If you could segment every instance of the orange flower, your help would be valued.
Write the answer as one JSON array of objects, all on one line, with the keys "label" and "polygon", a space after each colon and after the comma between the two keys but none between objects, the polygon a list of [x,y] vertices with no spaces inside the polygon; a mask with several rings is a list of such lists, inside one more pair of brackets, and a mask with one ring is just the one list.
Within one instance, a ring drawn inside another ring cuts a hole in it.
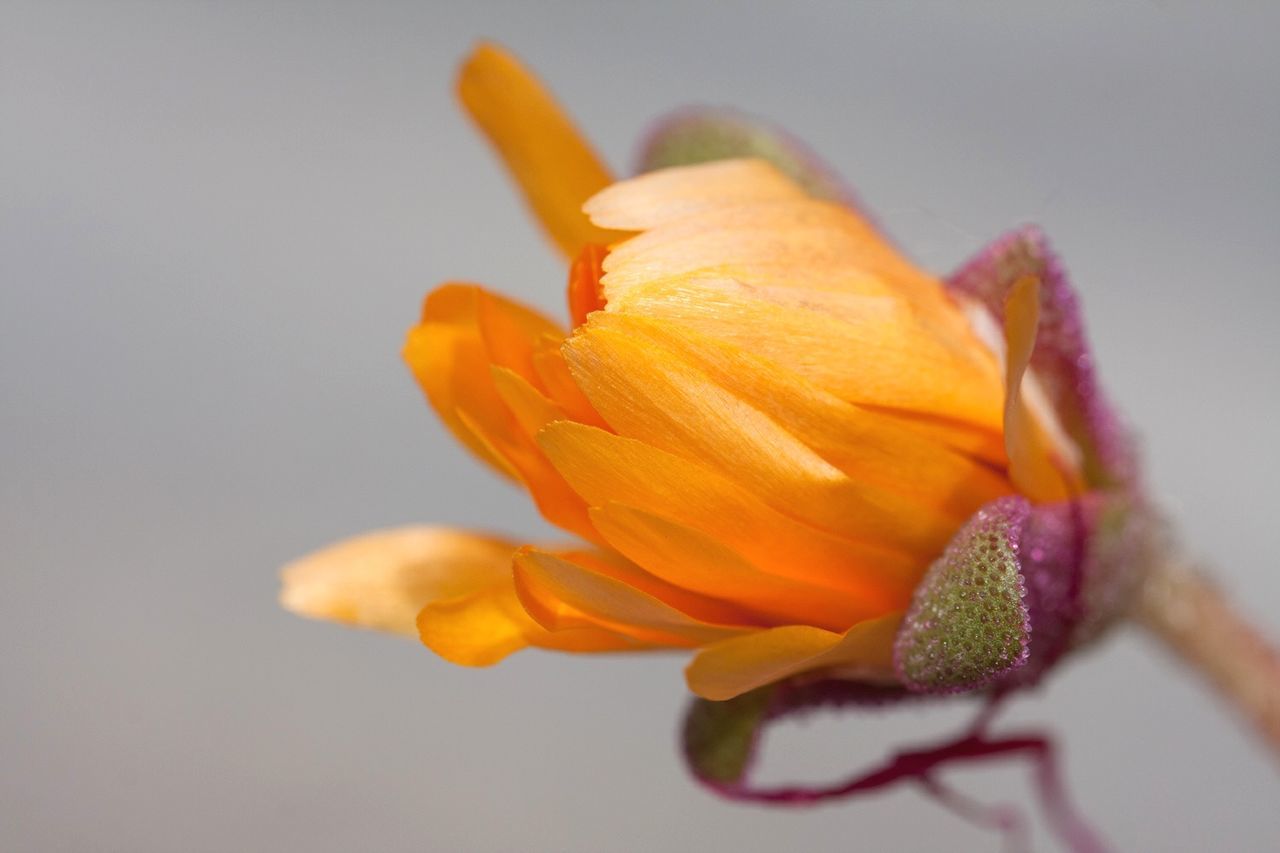
[{"label": "orange flower", "polygon": [[764,160],[738,159],[664,169],[617,183],[551,97],[509,54],[484,44],[463,65],[459,88],[463,103],[506,162],[538,219],[568,260],[571,329],[474,284],[446,284],[430,293],[403,354],[431,404],[459,441],[499,472],[525,487],[544,517],[581,540],[562,547],[522,545],[469,533],[423,528],[369,534],[306,557],[285,570],[282,601],[300,614],[414,635],[446,660],[486,666],[525,646],[578,652],[692,649],[688,686],[700,696],[722,700],[797,673],[813,671],[892,683],[894,637],[924,573],[978,508],[1009,494],[1043,504],[1070,498],[1085,487],[1081,451],[1062,428],[1029,366],[1039,318],[1039,280],[1028,274],[1012,288],[1001,324],[974,304],[962,304],[933,277],[911,264],[849,206],[816,197]]}]

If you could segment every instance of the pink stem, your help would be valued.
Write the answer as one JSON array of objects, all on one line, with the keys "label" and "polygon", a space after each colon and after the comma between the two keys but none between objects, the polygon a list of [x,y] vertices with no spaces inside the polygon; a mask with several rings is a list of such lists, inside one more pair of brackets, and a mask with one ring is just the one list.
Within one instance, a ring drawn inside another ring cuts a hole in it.
[{"label": "pink stem", "polygon": [[[1062,783],[1052,740],[1038,734],[1019,734],[996,739],[990,738],[984,731],[989,718],[982,714],[970,730],[959,738],[929,748],[899,752],[879,767],[828,787],[789,786],[774,788],[754,788],[739,784],[711,786],[721,795],[734,800],[792,805],[811,805],[884,788],[897,783],[912,780],[922,783],[926,790],[936,794],[939,789],[933,775],[935,771],[951,764],[987,760],[1024,754],[1033,760],[1035,787],[1051,828],[1068,849],[1076,853],[1105,853],[1107,846],[1074,810]],[[958,804],[953,797],[943,797],[944,804],[953,807]],[[981,823],[990,824],[992,812],[982,814]],[[1004,831],[1017,833],[1017,826],[1001,825]]]},{"label": "pink stem", "polygon": [[1247,720],[1275,754],[1280,755],[1280,654],[1230,603],[1222,592],[1203,575],[1181,564],[1165,564],[1152,570],[1136,602],[1132,617],[1175,656],[1188,664],[1214,687],[1219,696]]}]

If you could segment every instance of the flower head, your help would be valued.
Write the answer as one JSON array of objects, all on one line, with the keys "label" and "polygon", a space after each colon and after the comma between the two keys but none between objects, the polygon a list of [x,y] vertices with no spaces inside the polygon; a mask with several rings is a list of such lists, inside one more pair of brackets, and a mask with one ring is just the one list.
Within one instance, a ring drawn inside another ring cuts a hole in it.
[{"label": "flower head", "polygon": [[946,692],[1027,682],[1108,622],[1132,586],[1126,521],[1138,501],[1128,442],[1095,384],[1073,295],[1038,231],[1016,231],[946,282],[919,269],[886,240],[824,169],[785,136],[722,114],[681,114],[650,139],[645,159],[657,169],[617,183],[546,91],[509,54],[486,44],[463,65],[460,99],[511,169],[536,217],[569,263],[569,328],[477,285],[452,283],[430,292],[403,356],[436,412],[461,443],[494,469],[525,488],[544,517],[574,537],[574,543],[546,547],[429,528],[381,532],[338,544],[286,569],[283,603],[303,614],[416,635],[440,656],[463,665],[488,665],[525,646],[575,652],[692,649],[687,681],[695,694],[719,701],[792,678],[837,678],[899,691]]}]

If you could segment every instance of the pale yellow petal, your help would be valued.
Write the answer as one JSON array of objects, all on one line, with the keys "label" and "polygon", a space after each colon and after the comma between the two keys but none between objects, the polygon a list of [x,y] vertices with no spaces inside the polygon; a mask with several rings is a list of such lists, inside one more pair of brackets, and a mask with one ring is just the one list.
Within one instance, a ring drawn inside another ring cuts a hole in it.
[{"label": "pale yellow petal", "polygon": [[511,558],[518,545],[501,539],[449,529],[419,526],[373,532],[339,542],[297,560],[283,569],[280,601],[285,608],[300,615],[413,636],[418,612],[432,600],[470,593],[510,575]]},{"label": "pale yellow petal", "polygon": [[714,208],[761,202],[805,199],[805,192],[762,159],[731,159],[696,165],[663,169],[613,184],[592,197],[583,208],[594,224],[604,228],[625,231],[640,231],[696,213],[705,213]]}]

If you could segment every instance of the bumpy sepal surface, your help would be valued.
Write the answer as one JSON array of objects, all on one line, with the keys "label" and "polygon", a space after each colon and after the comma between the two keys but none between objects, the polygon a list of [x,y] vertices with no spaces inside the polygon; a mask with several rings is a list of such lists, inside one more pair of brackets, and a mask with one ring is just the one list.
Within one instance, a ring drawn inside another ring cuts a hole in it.
[{"label": "bumpy sepal surface", "polygon": [[1031,508],[1025,498],[1001,498],[978,511],[955,536],[941,557],[930,567],[914,596],[895,645],[894,660],[899,678],[909,689],[922,692],[955,692],[987,685],[1024,664],[1028,658],[1032,628],[1019,560],[1020,539]]}]

